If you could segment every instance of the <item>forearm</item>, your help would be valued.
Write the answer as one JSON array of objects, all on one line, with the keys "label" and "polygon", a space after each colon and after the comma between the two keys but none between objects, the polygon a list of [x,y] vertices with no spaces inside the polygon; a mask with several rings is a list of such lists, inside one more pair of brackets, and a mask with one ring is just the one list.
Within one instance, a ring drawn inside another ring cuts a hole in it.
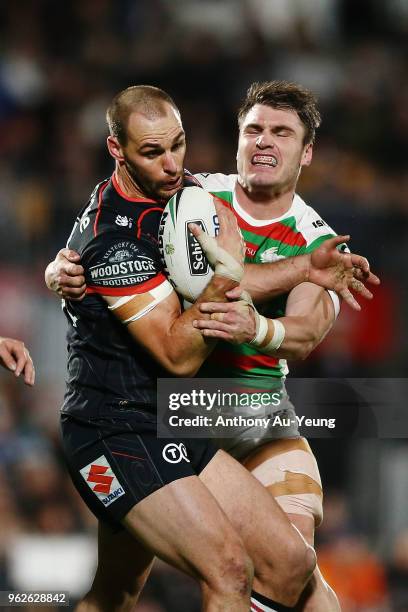
[{"label": "forearm", "polygon": [[324,324],[317,326],[313,324],[309,317],[293,316],[286,316],[279,319],[285,328],[285,336],[280,348],[273,353],[275,357],[293,360],[301,360],[306,359],[309,355],[323,339],[332,326],[332,322],[328,321]]},{"label": "forearm", "polygon": [[291,257],[271,263],[259,264],[245,264],[245,271],[241,286],[249,292],[254,302],[259,303],[267,301],[279,295],[290,292],[297,285],[308,280],[310,264],[310,255],[301,255],[299,256]]},{"label": "forearm", "polygon": [[[290,359],[290,360],[305,359],[323,339],[331,328],[335,320],[335,310],[333,302],[328,292],[310,284],[304,284],[293,290],[288,299],[285,316],[278,319],[283,324],[285,331],[284,339],[279,348],[274,353],[275,357]],[[271,336],[270,327],[273,331],[274,320],[268,320],[268,332]]]},{"label": "forearm", "polygon": [[179,376],[194,376],[215,346],[216,340],[204,338],[200,331],[193,327],[193,320],[203,316],[199,309],[201,302],[226,302],[225,292],[237,286],[236,282],[221,276],[214,275],[204,291],[194,304],[175,319],[169,327],[165,339],[166,350],[165,352],[168,363],[166,367]]}]

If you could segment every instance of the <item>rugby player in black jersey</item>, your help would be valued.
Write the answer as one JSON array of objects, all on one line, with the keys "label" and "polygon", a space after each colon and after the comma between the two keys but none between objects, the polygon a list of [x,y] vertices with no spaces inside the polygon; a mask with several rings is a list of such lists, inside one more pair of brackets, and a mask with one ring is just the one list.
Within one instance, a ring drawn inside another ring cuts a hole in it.
[{"label": "rugby player in black jersey", "polygon": [[[63,440],[71,475],[83,498],[99,519],[99,564],[93,585],[78,610],[131,610],[148,574],[154,553],[200,579],[206,610],[248,610],[251,564],[247,555],[255,562],[254,589],[269,599],[258,598],[263,610],[282,610],[294,605],[315,566],[314,551],[305,544],[264,488],[231,457],[200,441],[157,440],[154,414],[155,380],[166,371],[178,375],[193,376],[212,348],[193,328],[196,306],[181,315],[178,299],[163,275],[158,261],[156,237],[163,204],[182,186],[185,141],[178,110],[165,93],[151,87],[135,87],[120,93],[107,111],[110,130],[107,147],[117,163],[113,178],[98,184],[74,228],[68,246],[79,253],[86,277],[78,279],[76,293],[81,293],[86,280],[87,294],[83,301],[70,300],[64,307],[69,321],[69,378],[62,419]],[[220,209],[221,245],[239,260],[239,242],[234,219]],[[198,302],[224,298],[224,293],[234,282],[216,275]],[[62,284],[58,262],[48,267],[48,285],[59,291]],[[69,271],[75,274],[83,269],[75,266]],[[292,282],[286,269],[284,283]]]}]

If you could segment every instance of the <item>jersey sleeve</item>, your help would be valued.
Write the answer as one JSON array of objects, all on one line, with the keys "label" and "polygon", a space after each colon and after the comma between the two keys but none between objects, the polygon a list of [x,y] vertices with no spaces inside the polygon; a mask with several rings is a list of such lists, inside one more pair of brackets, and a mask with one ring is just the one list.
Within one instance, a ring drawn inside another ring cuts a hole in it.
[{"label": "jersey sleeve", "polygon": [[[320,216],[312,207],[307,206],[305,214],[302,220],[302,232],[306,242],[306,247],[304,252],[309,253],[315,250],[324,242],[337,234]],[[333,303],[335,316],[337,318],[341,305],[339,297],[335,291],[327,290]],[[350,252],[346,243],[342,243],[336,248],[343,252]]]},{"label": "jersey sleeve", "polygon": [[[337,234],[321,217],[314,209],[308,206],[302,224],[303,225],[302,232],[306,241],[306,247],[305,252],[310,253],[321,245],[324,241],[337,235]],[[348,246],[344,243],[336,247],[343,252],[349,252]]]},{"label": "jersey sleeve", "polygon": [[163,272],[158,254],[153,246],[135,237],[122,237],[116,232],[99,234],[86,248],[81,255],[81,262],[84,268],[88,294],[97,294],[109,296],[122,296],[148,292],[162,284],[168,282]]}]

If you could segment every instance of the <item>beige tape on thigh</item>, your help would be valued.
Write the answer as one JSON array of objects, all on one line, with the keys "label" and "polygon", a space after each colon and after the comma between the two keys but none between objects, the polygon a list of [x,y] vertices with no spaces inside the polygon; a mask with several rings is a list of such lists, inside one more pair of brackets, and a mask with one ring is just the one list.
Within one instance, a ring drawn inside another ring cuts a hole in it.
[{"label": "beige tape on thigh", "polygon": [[322,501],[323,497],[321,480],[316,460],[312,453],[305,450],[291,450],[268,458],[252,470],[252,474],[273,494],[277,502],[286,513],[300,514],[313,517],[316,526],[320,524],[323,516]]}]

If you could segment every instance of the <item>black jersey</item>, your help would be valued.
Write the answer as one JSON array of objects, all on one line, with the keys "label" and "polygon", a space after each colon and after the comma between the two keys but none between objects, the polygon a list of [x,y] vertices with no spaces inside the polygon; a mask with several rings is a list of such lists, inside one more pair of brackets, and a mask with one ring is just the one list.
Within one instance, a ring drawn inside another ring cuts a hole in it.
[{"label": "black jersey", "polygon": [[108,309],[102,295],[122,296],[146,292],[167,281],[160,261],[157,238],[159,223],[164,206],[152,200],[131,198],[122,193],[114,176],[96,186],[87,204],[78,217],[66,246],[80,253],[87,285],[86,297],[80,302],[66,301],[64,307],[69,326],[68,335],[68,387],[62,411],[87,418],[98,415],[98,404],[108,401],[131,401],[142,406],[154,406],[156,395],[156,379],[164,374],[163,368],[139,345],[132,339],[126,328]]}]

